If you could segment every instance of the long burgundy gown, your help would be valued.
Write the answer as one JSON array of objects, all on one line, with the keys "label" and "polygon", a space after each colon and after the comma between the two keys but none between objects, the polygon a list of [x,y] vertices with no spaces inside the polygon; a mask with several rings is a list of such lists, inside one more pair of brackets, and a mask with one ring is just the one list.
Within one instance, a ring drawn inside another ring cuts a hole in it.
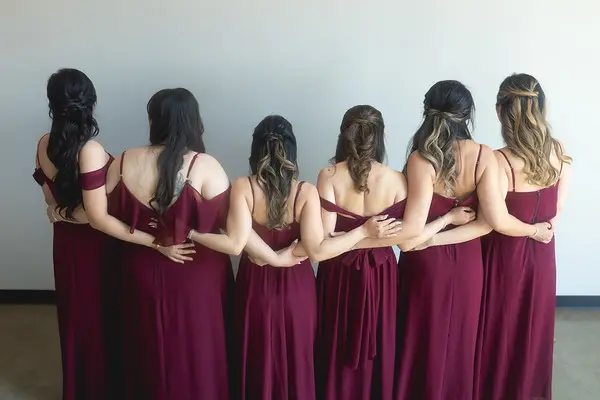
[{"label": "long burgundy gown", "polygon": [[[556,280],[555,242],[544,244],[525,237],[511,237],[494,232],[482,239],[485,279],[484,297],[478,348],[478,368],[480,376],[476,390],[477,398],[483,400],[514,400],[551,399],[551,391],[554,337]],[[507,193],[506,203],[509,213],[525,223],[537,223],[551,220],[557,213],[558,185],[531,192],[516,192],[514,170],[506,157],[512,173],[512,190]]]},{"label": "long burgundy gown", "polygon": [[[103,270],[105,263],[104,255],[109,251],[112,240],[103,233],[92,228],[87,224],[76,224],[64,222],[53,223],[53,255],[56,301],[61,349],[64,400],[105,400],[109,397],[108,357],[110,346],[107,340],[107,302],[110,295],[107,291],[106,281],[107,277]],[[79,179],[82,189],[93,190],[105,185],[107,170],[113,160],[111,156],[108,163],[100,170],[80,174]],[[46,175],[41,168],[36,168],[33,177],[40,186],[47,184],[55,199],[59,199],[60,195],[52,179]]]},{"label": "long burgundy gown", "polygon": [[[236,367],[236,384],[239,398],[243,400],[308,400],[315,399],[314,345],[315,341],[317,312],[316,301],[315,276],[311,263],[307,260],[296,266],[287,268],[274,267],[269,265],[259,266],[249,260],[248,256],[245,252],[241,258],[236,283],[234,333],[235,337],[235,354],[238,359]],[[279,230],[270,230],[264,225],[254,222],[253,227],[256,233],[275,250],[283,249],[300,237],[300,225],[296,220],[296,205],[294,200],[294,220],[287,228]],[[297,199],[302,183],[299,183],[295,199]]]},{"label": "long burgundy gown", "polygon": [[[233,281],[233,270],[228,256],[196,244],[193,260],[181,265],[171,261],[156,250],[138,245],[126,243],[121,248],[123,335],[125,374],[125,398],[132,400],[168,400],[229,399],[227,348],[228,309]],[[132,227],[154,235],[158,244],[166,246],[185,242],[189,230],[193,228],[200,232],[216,232],[223,222],[223,214],[227,212],[229,189],[211,200],[204,199],[198,191],[187,182],[176,201],[161,216],[134,197],[121,180],[109,196],[109,212]],[[120,161],[122,170],[125,152]],[[193,167],[196,155],[188,168]]]},{"label": "long burgundy gown", "polygon": [[[354,250],[319,264],[317,276],[318,310],[318,321],[316,353],[318,398],[330,400],[391,400],[393,396],[394,370],[396,350],[396,331],[398,272],[397,261],[392,247]],[[351,230],[363,224],[370,218],[352,213],[322,198],[322,208],[338,214],[335,231],[339,232]],[[402,218],[405,206],[405,200],[393,205],[382,212],[394,218]]]},{"label": "long burgundy gown", "polygon": [[[483,268],[481,256],[481,242],[478,238],[467,242],[451,245],[430,247],[424,250],[402,253],[399,260],[399,312],[398,353],[396,387],[396,400],[469,400],[473,398],[474,364],[483,279]],[[436,219],[458,206],[467,206],[477,210],[478,201],[476,190],[465,198],[460,200],[434,194],[429,212],[429,221]],[[475,171],[475,182],[477,174],[477,165]],[[481,153],[480,149],[477,164]]]}]

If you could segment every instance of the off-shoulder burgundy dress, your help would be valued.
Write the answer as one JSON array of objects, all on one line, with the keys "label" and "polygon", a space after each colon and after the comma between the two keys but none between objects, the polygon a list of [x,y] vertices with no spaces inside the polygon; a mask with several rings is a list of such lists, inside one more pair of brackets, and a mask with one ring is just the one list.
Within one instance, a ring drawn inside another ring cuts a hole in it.
[{"label": "off-shoulder burgundy dress", "polygon": [[[511,237],[494,232],[482,239],[485,277],[484,296],[479,339],[478,369],[480,375],[476,393],[481,400],[550,400],[551,394],[556,298],[556,275],[555,242],[544,244],[525,237]],[[512,173],[512,189],[507,193],[506,202],[509,213],[525,223],[537,223],[551,220],[557,214],[558,185],[531,192],[515,192],[515,176],[510,161],[506,158]]]},{"label": "off-shoulder burgundy dress", "polygon": [[[393,399],[394,367],[396,351],[396,332],[398,269],[396,257],[391,247],[354,250],[320,263],[317,275],[318,321],[316,354],[318,398],[330,400],[389,400]],[[349,231],[363,224],[370,218],[352,213],[322,198],[321,205],[325,210],[337,213],[336,232]],[[382,212],[394,218],[401,218],[404,212],[405,200],[393,205]]]},{"label": "off-shoulder burgundy dress", "polygon": [[[125,397],[130,400],[169,400],[228,399],[227,332],[229,300],[233,283],[233,272],[229,256],[196,244],[193,260],[182,264],[174,263],[154,249],[124,242],[121,250],[123,334],[125,374]],[[134,197],[122,180],[109,195],[109,213],[136,229],[155,235],[157,243],[165,246],[185,242],[191,227],[200,232],[217,232],[222,223],[228,207],[229,190],[210,200],[206,199],[187,182],[176,201],[161,215]],[[125,153],[123,153],[120,168],[122,172]],[[198,155],[195,155],[190,165],[191,170]]]},{"label": "off-shoulder burgundy dress", "polygon": [[[475,352],[483,282],[483,268],[481,256],[481,240],[477,239],[458,244],[432,247],[422,250],[402,253],[399,259],[399,322],[396,400],[469,400],[473,398]],[[477,210],[478,201],[476,190],[464,199],[452,199],[434,193],[428,216],[430,222],[458,206],[467,206]],[[475,170],[475,183],[481,151],[480,147]]]},{"label": "off-shoulder burgundy dress", "polygon": [[[107,363],[109,351],[107,339],[106,300],[110,294],[106,293],[106,276],[103,270],[105,263],[104,256],[110,252],[109,245],[112,241],[109,237],[85,224],[76,224],[64,222],[53,223],[53,257],[57,311],[61,349],[64,400],[107,400],[109,391],[109,384]],[[107,170],[113,160],[111,156],[106,165],[99,170],[80,174],[79,180],[82,190],[94,190],[105,185]],[[41,168],[36,168],[33,177],[40,186],[47,184],[55,200],[61,197],[52,179],[46,175]]]},{"label": "off-shoulder burgundy dress", "polygon": [[[236,283],[234,332],[236,364],[236,387],[240,400],[311,400],[315,398],[314,348],[316,328],[316,295],[314,271],[310,262],[306,260],[299,265],[287,268],[274,267],[269,265],[259,266],[249,260],[248,256],[245,252],[241,258]],[[270,230],[264,225],[254,222],[252,227],[260,237],[275,250],[283,249],[300,237],[300,225],[296,219],[296,201],[294,201],[294,220],[289,227],[279,230]],[[302,185],[302,181],[297,187],[296,200]]]}]

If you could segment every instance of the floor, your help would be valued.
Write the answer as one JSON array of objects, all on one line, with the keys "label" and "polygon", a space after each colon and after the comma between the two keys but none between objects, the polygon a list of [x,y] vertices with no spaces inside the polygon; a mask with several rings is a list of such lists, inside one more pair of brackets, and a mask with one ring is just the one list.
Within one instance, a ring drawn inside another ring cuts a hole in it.
[{"label": "floor", "polygon": [[[53,306],[14,306],[0,305],[0,400],[61,400],[61,387],[60,358],[55,313]],[[558,310],[557,315],[554,390],[554,400],[591,400],[600,398],[600,310]]]}]

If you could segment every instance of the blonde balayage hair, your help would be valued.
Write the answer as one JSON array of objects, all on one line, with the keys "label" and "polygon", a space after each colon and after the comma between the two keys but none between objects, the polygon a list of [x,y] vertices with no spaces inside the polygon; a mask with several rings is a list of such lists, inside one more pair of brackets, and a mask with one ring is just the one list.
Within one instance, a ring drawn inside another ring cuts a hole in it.
[{"label": "blonde balayage hair", "polygon": [[265,118],[257,125],[254,131],[249,162],[252,173],[256,175],[257,183],[264,192],[267,203],[267,212],[268,218],[267,225],[268,229],[281,229],[287,227],[286,218],[288,208],[287,203],[290,197],[293,181],[297,179],[298,172],[296,140],[291,123],[280,115],[273,115]]},{"label": "blonde balayage hair", "polygon": [[560,169],[552,165],[552,156],[555,155],[561,163],[571,163],[571,158],[565,154],[561,144],[553,138],[546,120],[546,103],[545,94],[540,84],[533,76],[525,74],[513,74],[505,79],[500,86],[497,96],[497,104],[502,130],[503,139],[507,147],[513,154],[524,162],[524,170],[528,183],[544,187],[553,186],[560,178]]}]

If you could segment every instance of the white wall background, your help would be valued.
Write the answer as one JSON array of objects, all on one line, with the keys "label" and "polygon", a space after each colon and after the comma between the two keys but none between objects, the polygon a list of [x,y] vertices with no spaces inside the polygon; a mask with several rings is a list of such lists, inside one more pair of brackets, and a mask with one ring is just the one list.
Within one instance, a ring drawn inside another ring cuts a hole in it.
[{"label": "white wall background", "polygon": [[476,100],[477,112],[475,137],[496,148],[502,144],[494,109],[495,92],[503,78],[513,72],[530,72],[542,82],[549,100],[549,118],[555,133],[575,160],[572,194],[558,233],[559,294],[600,295],[600,274],[597,255],[600,188],[595,182],[598,128],[600,53],[597,47],[600,36],[600,5],[594,0],[509,0],[498,2],[471,0],[423,0],[419,1],[367,0],[252,0],[171,0],[83,1],[3,0],[0,18],[0,184],[0,289],[52,289],[51,229],[45,219],[41,192],[31,177],[37,138],[49,128],[45,87],[48,76],[60,67],[74,67],[85,71],[95,83],[99,98],[97,117],[102,130],[99,139],[112,154],[147,141],[146,101],[160,88],[182,86],[191,90],[200,101],[208,150],[222,162],[232,178],[246,173],[252,128],[263,116],[277,112],[292,120],[298,137],[301,178],[315,182],[317,172],[334,152],[339,123],[346,109],[356,104],[370,103],[382,110],[386,122],[389,163],[397,169],[403,166],[406,145],[419,123],[424,92],[438,79],[459,79],[469,86]]}]

